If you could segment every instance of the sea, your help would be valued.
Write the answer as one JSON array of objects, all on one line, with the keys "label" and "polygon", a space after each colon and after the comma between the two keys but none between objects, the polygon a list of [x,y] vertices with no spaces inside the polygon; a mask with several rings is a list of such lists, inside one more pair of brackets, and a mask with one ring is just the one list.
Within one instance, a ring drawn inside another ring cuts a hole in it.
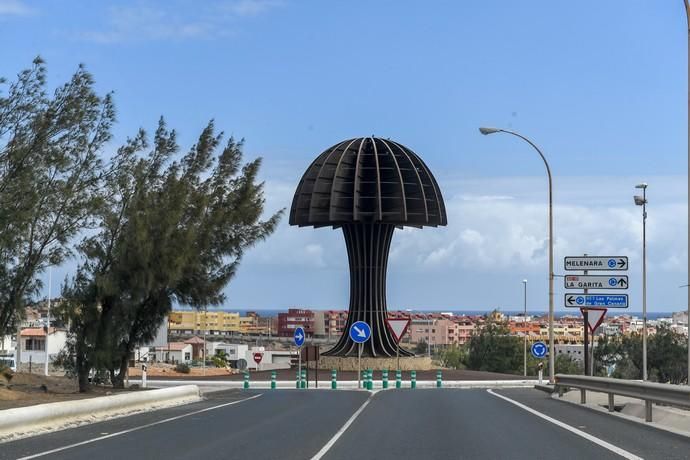
[{"label": "sea", "polygon": [[[223,307],[216,309],[209,308],[209,311],[218,311],[239,312],[243,317],[249,312],[255,312],[264,317],[274,317],[281,313],[287,312],[287,308],[281,309],[235,309]],[[450,309],[440,309],[436,310],[424,309],[413,309],[413,313],[426,313],[430,312],[437,313],[451,313],[455,316],[468,315],[484,315],[490,313],[493,309],[456,310]],[[642,317],[642,312],[623,309],[610,309],[606,312],[608,317],[624,315]],[[556,319],[566,316],[580,316],[579,309],[574,308],[570,310],[558,310],[553,314]],[[673,312],[669,311],[665,312],[648,312],[646,317],[650,320],[655,320],[661,318],[668,318],[672,317]],[[509,316],[523,315],[523,310],[507,310],[497,309],[502,313]],[[527,316],[542,316],[547,314],[547,310],[527,310]],[[325,308],[321,308],[299,307],[316,311],[321,310],[328,310]],[[397,311],[393,308],[389,308],[389,311]],[[188,308],[178,308],[184,310],[191,310]],[[399,310],[404,312],[404,309]]]}]

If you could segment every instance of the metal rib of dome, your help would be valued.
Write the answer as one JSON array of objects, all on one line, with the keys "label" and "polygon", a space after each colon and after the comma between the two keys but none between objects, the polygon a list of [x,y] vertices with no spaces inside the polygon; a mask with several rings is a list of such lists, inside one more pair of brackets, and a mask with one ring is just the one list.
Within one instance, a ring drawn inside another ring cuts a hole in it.
[{"label": "metal rib of dome", "polygon": [[399,226],[412,226],[417,227],[447,225],[447,220],[444,202],[438,184],[427,166],[413,151],[402,145],[390,140],[372,137],[351,139],[332,146],[317,157],[304,174],[298,186],[293,199],[289,221],[290,225],[322,227],[356,223],[384,223]]}]

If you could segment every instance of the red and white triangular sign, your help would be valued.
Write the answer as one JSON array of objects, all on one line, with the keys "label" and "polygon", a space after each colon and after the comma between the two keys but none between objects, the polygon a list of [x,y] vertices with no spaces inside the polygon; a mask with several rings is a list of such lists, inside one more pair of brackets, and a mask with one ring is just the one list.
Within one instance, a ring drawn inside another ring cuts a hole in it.
[{"label": "red and white triangular sign", "polygon": [[396,343],[400,343],[400,340],[407,330],[410,324],[410,318],[397,318],[395,319],[386,319],[386,322],[395,339]]},{"label": "red and white triangular sign", "polygon": [[601,324],[607,311],[607,308],[580,308],[584,316],[584,312],[586,309],[588,313],[587,318],[588,326],[592,334]]}]

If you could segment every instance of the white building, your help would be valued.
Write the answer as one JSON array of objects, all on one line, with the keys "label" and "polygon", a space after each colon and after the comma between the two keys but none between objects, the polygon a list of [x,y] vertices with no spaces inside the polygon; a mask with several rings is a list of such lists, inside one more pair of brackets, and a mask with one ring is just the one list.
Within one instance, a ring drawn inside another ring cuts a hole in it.
[{"label": "white building", "polygon": [[14,354],[16,349],[16,335],[7,335],[5,336],[0,336],[0,355],[7,355]]},{"label": "white building", "polygon": [[212,357],[220,351],[224,352],[231,367],[238,367],[238,359],[247,359],[248,344],[231,344],[223,342],[206,342],[207,356]]},{"label": "white building", "polygon": [[147,355],[148,361],[179,363],[191,363],[193,359],[193,349],[192,345],[181,342],[171,342],[160,347],[150,347]]},{"label": "white building", "polygon": [[[262,370],[289,369],[291,365],[291,361],[293,353],[289,350],[265,350],[264,347],[254,347],[251,349],[246,351],[247,369]],[[254,353],[261,353],[262,357],[261,361],[259,365],[254,361]]]},{"label": "white building", "polygon": [[[46,333],[44,328],[26,328],[21,330],[19,347],[20,363],[44,363],[46,356]],[[53,361],[58,353],[65,347],[67,339],[67,335],[65,330],[53,328],[51,326],[48,338],[48,350],[49,360]]]},{"label": "white building", "polygon": [[576,361],[584,362],[584,344],[556,344],[555,347],[556,352],[556,356],[565,355]]}]

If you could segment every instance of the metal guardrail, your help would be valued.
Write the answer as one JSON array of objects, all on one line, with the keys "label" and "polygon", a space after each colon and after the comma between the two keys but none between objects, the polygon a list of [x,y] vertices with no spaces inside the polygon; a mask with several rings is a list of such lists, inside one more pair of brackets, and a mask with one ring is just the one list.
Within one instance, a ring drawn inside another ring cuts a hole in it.
[{"label": "metal guardrail", "polygon": [[656,403],[685,408],[690,408],[690,386],[686,386],[627,380],[599,377],[574,375],[556,374],[555,379],[556,390],[561,397],[565,388],[580,388],[582,405],[586,403],[586,390],[608,393],[608,412],[614,412],[614,395],[625,396],[645,401],[645,422],[652,422],[652,404]]}]

